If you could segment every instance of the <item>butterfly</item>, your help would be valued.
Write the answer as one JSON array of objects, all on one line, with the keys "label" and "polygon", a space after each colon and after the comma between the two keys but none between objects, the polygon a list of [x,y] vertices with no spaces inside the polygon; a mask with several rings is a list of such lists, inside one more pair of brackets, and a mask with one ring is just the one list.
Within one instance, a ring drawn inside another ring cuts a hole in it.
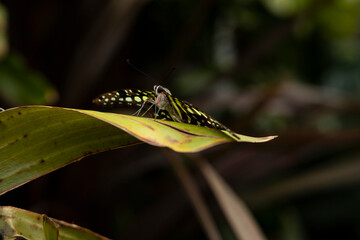
[{"label": "butterfly", "polygon": [[[144,91],[136,89],[125,89],[108,92],[102,94],[93,100],[93,103],[101,107],[114,107],[123,106],[138,107],[138,110],[135,114],[139,116],[145,116],[146,113],[157,119],[186,123],[221,130],[237,139],[240,139],[233,131],[207,114],[201,111],[189,103],[172,96],[170,90],[160,85],[155,85],[153,91]],[[145,111],[141,114],[142,109]]]}]

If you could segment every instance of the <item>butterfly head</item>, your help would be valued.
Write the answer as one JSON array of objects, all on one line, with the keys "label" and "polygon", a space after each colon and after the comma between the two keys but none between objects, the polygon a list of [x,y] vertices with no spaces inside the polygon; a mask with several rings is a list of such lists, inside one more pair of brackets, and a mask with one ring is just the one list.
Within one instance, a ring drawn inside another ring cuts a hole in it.
[{"label": "butterfly head", "polygon": [[171,93],[167,88],[163,87],[160,85],[154,85],[154,90],[156,95],[163,94],[167,95],[171,95]]}]

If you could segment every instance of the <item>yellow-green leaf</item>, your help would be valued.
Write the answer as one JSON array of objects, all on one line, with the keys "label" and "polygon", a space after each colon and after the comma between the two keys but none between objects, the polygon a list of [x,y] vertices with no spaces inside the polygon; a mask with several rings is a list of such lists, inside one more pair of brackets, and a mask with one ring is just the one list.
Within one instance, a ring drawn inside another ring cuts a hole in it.
[{"label": "yellow-green leaf", "polygon": [[42,225],[45,238],[45,240],[58,240],[59,238],[59,234],[60,224],[43,214],[41,217],[42,217]]},{"label": "yellow-green leaf", "polygon": [[265,142],[273,139],[277,136],[258,137],[254,137],[237,134],[238,140],[225,131],[183,123],[140,117],[126,115],[85,110],[75,110],[77,111],[88,114],[97,118],[105,121],[125,131],[139,139],[145,142],[156,146],[167,147],[179,152],[197,152],[216,145],[222,143],[234,141],[241,142],[249,142],[256,143]]}]

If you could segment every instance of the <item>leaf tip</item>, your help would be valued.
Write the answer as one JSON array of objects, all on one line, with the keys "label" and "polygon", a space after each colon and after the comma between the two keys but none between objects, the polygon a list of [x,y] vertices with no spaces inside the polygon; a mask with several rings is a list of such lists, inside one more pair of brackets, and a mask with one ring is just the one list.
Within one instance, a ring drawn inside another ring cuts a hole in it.
[{"label": "leaf tip", "polygon": [[258,140],[254,141],[259,143],[266,142],[270,141],[278,137],[278,135],[272,135],[274,136],[269,136],[257,138],[259,139]]},{"label": "leaf tip", "polygon": [[240,142],[244,142],[257,143],[261,143],[270,141],[278,137],[277,135],[268,136],[264,137],[254,137],[238,134],[236,135],[240,138],[235,141]]}]

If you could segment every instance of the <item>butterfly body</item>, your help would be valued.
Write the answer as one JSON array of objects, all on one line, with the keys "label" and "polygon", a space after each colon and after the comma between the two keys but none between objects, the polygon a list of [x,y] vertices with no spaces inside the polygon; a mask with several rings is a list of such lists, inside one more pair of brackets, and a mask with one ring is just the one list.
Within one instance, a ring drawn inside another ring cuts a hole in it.
[{"label": "butterfly body", "polygon": [[159,85],[154,85],[154,91],[143,91],[136,89],[126,89],[109,92],[103,94],[93,100],[93,103],[102,107],[113,107],[126,106],[139,107],[138,114],[144,109],[145,113],[149,113],[153,117],[160,119],[186,123],[200,126],[222,130],[228,134],[238,139],[235,133],[231,130],[210,116],[185,101],[184,101],[172,96],[171,92],[166,88]]}]

